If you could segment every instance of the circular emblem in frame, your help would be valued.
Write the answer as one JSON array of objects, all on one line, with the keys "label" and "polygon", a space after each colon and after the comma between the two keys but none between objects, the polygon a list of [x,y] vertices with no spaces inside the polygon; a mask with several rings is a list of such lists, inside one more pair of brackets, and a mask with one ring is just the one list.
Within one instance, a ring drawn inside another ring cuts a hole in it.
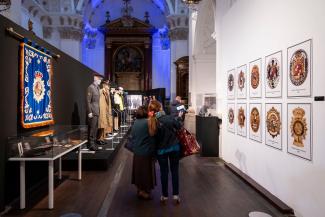
[{"label": "circular emblem in frame", "polygon": [[258,132],[260,124],[260,115],[258,110],[255,106],[251,111],[250,118],[250,124],[251,128],[253,131],[254,132]]},{"label": "circular emblem in frame", "polygon": [[253,89],[255,89],[259,86],[260,78],[259,67],[256,65],[255,64],[252,68],[251,73],[251,85]]},{"label": "circular emblem in frame", "polygon": [[240,90],[241,92],[245,86],[245,75],[243,71],[241,70],[239,74],[238,75],[238,86]]},{"label": "circular emblem in frame", "polygon": [[237,116],[238,120],[238,126],[239,124],[240,128],[243,128],[245,125],[245,121],[246,117],[245,116],[245,112],[243,108],[241,106],[238,111],[238,118]]},{"label": "circular emblem in frame", "polygon": [[229,74],[228,79],[228,90],[231,92],[233,90],[234,86],[234,78],[233,74]]},{"label": "circular emblem in frame", "polygon": [[303,141],[306,137],[307,131],[308,130],[307,125],[306,118],[304,117],[305,115],[305,110],[299,107],[297,108],[295,108],[292,112],[293,116],[292,117],[290,126],[291,130],[291,135],[294,139],[293,144],[294,145],[298,147],[304,147],[304,145]]},{"label": "circular emblem in frame", "polygon": [[307,77],[308,71],[308,57],[306,51],[302,50],[304,49],[298,49],[292,56],[290,62],[290,79],[293,85],[298,86],[302,85],[305,81]]},{"label": "circular emblem in frame", "polygon": [[45,84],[43,78],[43,74],[40,72],[36,72],[35,75],[33,83],[33,98],[39,103],[44,99],[45,93]]},{"label": "circular emblem in frame", "polygon": [[280,135],[281,126],[282,122],[281,124],[280,112],[276,109],[273,106],[267,113],[266,120],[267,130],[270,135],[274,138],[279,135]]},{"label": "circular emblem in frame", "polygon": [[228,111],[228,120],[230,124],[233,124],[234,122],[234,111],[231,107]]},{"label": "circular emblem in frame", "polygon": [[280,78],[280,70],[279,61],[275,58],[271,58],[268,63],[267,66],[267,80],[268,86],[272,89],[276,88],[279,82]]}]

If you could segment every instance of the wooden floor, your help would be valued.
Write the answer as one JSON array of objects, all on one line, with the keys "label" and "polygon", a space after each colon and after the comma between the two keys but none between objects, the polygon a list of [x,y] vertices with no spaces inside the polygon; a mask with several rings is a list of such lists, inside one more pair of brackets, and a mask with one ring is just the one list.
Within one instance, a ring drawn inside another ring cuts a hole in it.
[{"label": "wooden floor", "polygon": [[[55,207],[51,211],[47,209],[47,196],[33,204],[27,204],[31,208],[24,211],[20,211],[16,208],[6,216],[16,216],[37,217],[41,216],[56,217],[69,213],[78,213],[84,217],[185,217],[248,217],[248,213],[252,211],[260,211],[265,212],[274,217],[283,217],[279,212],[257,193],[243,182],[226,168],[221,161],[216,158],[202,158],[195,156],[186,158],[181,161],[180,170],[180,194],[182,201],[178,207],[169,202],[166,206],[160,204],[159,200],[160,194],[160,183],[153,192],[153,200],[149,201],[139,201],[135,195],[135,187],[130,184],[131,180],[131,173],[132,155],[126,150],[123,147],[119,152],[111,168],[107,171],[84,172],[82,182],[75,180],[78,175],[74,172],[65,172],[70,177],[58,185],[55,190]],[[157,178],[159,178],[159,168],[157,164]]]}]

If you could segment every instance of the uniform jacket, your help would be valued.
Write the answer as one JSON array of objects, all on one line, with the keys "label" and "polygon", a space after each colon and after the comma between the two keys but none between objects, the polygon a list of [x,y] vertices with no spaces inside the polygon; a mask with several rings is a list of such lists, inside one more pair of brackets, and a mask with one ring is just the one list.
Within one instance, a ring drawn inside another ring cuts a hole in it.
[{"label": "uniform jacket", "polygon": [[113,124],[112,115],[111,104],[111,100],[109,91],[105,91],[104,89],[101,89],[100,92],[99,109],[100,107],[99,124],[98,128],[104,128],[105,130],[105,132],[111,132],[112,130]]},{"label": "uniform jacket", "polygon": [[92,84],[88,87],[87,92],[87,114],[92,113],[93,113],[94,116],[99,116],[100,111],[99,110],[99,100],[100,98],[99,87],[94,84]]}]

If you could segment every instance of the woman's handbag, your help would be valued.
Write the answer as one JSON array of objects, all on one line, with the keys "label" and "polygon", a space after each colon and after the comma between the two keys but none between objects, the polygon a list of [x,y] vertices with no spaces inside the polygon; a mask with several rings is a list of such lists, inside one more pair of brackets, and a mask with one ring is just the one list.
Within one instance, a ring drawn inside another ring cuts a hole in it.
[{"label": "woman's handbag", "polygon": [[184,128],[181,128],[181,129],[177,131],[177,137],[180,143],[181,147],[181,157],[184,157],[199,153],[200,151],[200,146],[194,136],[188,131]]}]

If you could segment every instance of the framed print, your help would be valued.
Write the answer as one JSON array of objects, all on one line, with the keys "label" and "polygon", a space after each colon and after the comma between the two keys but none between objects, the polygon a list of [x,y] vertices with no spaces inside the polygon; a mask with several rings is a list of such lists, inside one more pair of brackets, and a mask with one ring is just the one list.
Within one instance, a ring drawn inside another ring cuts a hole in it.
[{"label": "framed print", "polygon": [[282,81],[283,77],[282,56],[282,51],[280,51],[269,55],[265,57],[265,97],[281,97],[282,95]]},{"label": "framed print", "polygon": [[228,114],[227,116],[228,120],[227,124],[228,128],[228,131],[234,133],[235,133],[235,105],[233,103],[229,103],[228,106],[228,110],[227,108]]},{"label": "framed print", "polygon": [[228,99],[234,99],[235,97],[235,69],[233,69],[227,72],[227,93]]},{"label": "framed print", "polygon": [[237,86],[236,91],[238,100],[239,99],[245,99],[247,94],[247,65],[244,65],[237,68],[237,72],[236,76]]},{"label": "framed print", "polygon": [[289,103],[288,106],[288,118],[287,122],[288,136],[288,144],[287,149],[288,153],[298,156],[307,160],[312,160],[312,106],[310,103],[300,104],[293,104]]},{"label": "framed print", "polygon": [[247,135],[247,125],[246,108],[246,104],[242,103],[238,103],[240,104],[237,104],[237,109],[236,113],[237,117],[237,122],[236,120],[237,125],[236,130],[237,128],[237,134],[241,136],[246,137]]},{"label": "framed print", "polygon": [[262,125],[262,104],[258,103],[253,103],[255,104],[250,104],[249,117],[249,138],[252,140],[259,141],[257,142],[262,142],[262,129],[261,131]]},{"label": "framed print", "polygon": [[261,70],[262,60],[261,58],[251,62],[250,61],[249,68],[250,83],[249,88],[249,94],[251,98],[261,98],[262,96],[262,72]]},{"label": "framed print", "polygon": [[296,97],[311,96],[312,69],[312,40],[308,40],[306,41],[288,48],[287,53],[287,60],[288,70],[287,85],[288,87],[287,91],[288,97]]},{"label": "framed print", "polygon": [[272,147],[277,149],[282,150],[282,104],[278,103],[266,103],[265,106],[265,124],[266,122],[265,129],[265,144]]}]

